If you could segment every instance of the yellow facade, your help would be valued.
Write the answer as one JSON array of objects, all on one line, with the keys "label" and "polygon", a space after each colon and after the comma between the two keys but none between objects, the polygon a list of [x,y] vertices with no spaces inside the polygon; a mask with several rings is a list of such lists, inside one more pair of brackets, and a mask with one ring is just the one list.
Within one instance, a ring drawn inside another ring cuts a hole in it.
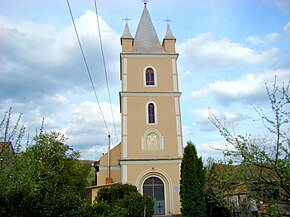
[{"label": "yellow facade", "polygon": [[100,171],[98,177],[98,185],[102,185],[107,184],[105,180],[109,174],[112,182],[129,183],[135,185],[142,194],[147,194],[153,197],[155,202],[155,215],[180,215],[180,209],[179,184],[180,178],[180,168],[183,151],[180,106],[180,94],[178,84],[177,62],[178,55],[175,51],[175,40],[168,25],[166,35],[161,46],[160,44],[150,17],[145,5],[136,34],[135,38],[132,38],[127,23],[121,40],[122,50],[120,57],[122,88],[120,95],[120,108],[122,119],[122,130],[121,143],[110,151],[110,161],[108,165],[108,154],[105,154],[100,160]]}]

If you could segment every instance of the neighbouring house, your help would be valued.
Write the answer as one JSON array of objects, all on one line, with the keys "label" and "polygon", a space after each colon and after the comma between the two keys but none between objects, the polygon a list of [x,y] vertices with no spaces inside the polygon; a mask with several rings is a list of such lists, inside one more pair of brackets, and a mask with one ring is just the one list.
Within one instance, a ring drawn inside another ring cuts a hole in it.
[{"label": "neighbouring house", "polygon": [[10,154],[14,155],[15,151],[14,153],[14,149],[11,142],[0,142],[0,156],[5,155],[12,155]]},{"label": "neighbouring house", "polygon": [[[211,193],[215,192],[224,195],[224,199],[231,204],[232,211],[237,214],[240,213],[245,213],[249,212],[248,208],[246,207],[249,202],[248,197],[250,196],[256,199],[260,212],[264,212],[266,206],[268,206],[267,202],[273,199],[277,199],[279,201],[279,205],[280,209],[284,211],[286,215],[290,215],[290,198],[284,195],[282,187],[279,189],[272,186],[271,183],[276,182],[277,175],[273,175],[273,171],[266,166],[258,166],[252,165],[246,167],[239,165],[213,164],[209,172],[208,177],[208,181],[206,185],[206,192]],[[244,175],[244,178],[240,178]]]},{"label": "neighbouring house", "polygon": [[0,142],[0,169],[7,168],[11,167],[13,162],[13,159],[11,158],[15,153],[12,143],[13,142]]}]

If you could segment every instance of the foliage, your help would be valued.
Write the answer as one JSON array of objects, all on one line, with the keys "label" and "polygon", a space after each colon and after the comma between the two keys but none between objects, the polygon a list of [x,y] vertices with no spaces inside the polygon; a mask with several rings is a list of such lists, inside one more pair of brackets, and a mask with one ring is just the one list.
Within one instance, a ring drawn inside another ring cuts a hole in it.
[{"label": "foliage", "polygon": [[[22,114],[19,114],[13,126],[11,126],[11,121],[12,109],[10,106],[10,109],[4,113],[3,117],[0,123],[0,142],[12,142],[14,146],[15,151],[19,151],[20,145],[21,145],[21,141],[23,137],[25,131],[25,127],[23,126],[19,126]],[[2,154],[0,151],[0,155]]]},{"label": "foliage", "polygon": [[111,204],[117,201],[122,199],[127,195],[128,195],[133,192],[138,192],[136,186],[131,185],[127,184],[115,184],[108,188],[104,188],[100,189],[97,195],[96,201],[99,202],[103,201],[104,202],[108,204]]},{"label": "foliage", "polygon": [[41,184],[46,184],[45,188],[53,190],[59,190],[64,188],[69,187],[69,190],[73,191],[79,194],[83,194],[84,189],[89,184],[86,182],[86,178],[89,172],[89,167],[86,167],[80,163],[77,159],[79,156],[79,152],[65,144],[66,138],[61,133],[53,132],[41,134],[35,138],[35,144],[27,148],[26,152],[24,152],[22,156],[26,161],[27,165],[30,169],[31,177],[38,177],[37,181]]},{"label": "foliage", "polygon": [[102,215],[107,216],[130,216],[134,217],[140,216],[140,217],[144,216],[144,211],[146,214],[146,216],[152,216],[154,212],[153,208],[154,204],[153,199],[145,195],[143,196],[138,192],[136,187],[132,185],[126,184],[115,184],[109,187],[100,189],[97,195],[96,201],[97,201],[96,205],[95,205]]},{"label": "foliage", "polygon": [[24,126],[20,126],[21,114],[16,118],[15,122],[14,124],[11,117],[12,113],[12,108],[9,109],[9,110],[5,112],[1,121],[0,122],[0,184],[6,184],[2,182],[8,179],[6,178],[9,177],[13,169],[13,164],[17,163],[17,157],[16,155],[20,152],[21,142],[25,131],[25,127]]},{"label": "foliage", "polygon": [[181,166],[180,194],[181,202],[181,212],[183,216],[187,217],[194,216],[198,217],[202,217],[206,216],[206,210],[204,189],[205,181],[205,170],[203,166],[202,159],[197,157],[197,153],[194,145],[190,142],[188,142],[184,150],[184,154]]},{"label": "foliage", "polygon": [[290,161],[289,157],[290,141],[289,135],[290,125],[290,88],[289,83],[278,86],[275,81],[272,88],[266,87],[272,113],[272,115],[267,115],[261,110],[254,108],[262,121],[263,125],[269,134],[263,138],[255,138],[250,135],[237,135],[229,131],[225,125],[212,113],[210,113],[210,121],[215,125],[222,135],[231,146],[223,150],[226,165],[238,165],[232,170],[226,170],[221,181],[226,183],[223,186],[242,183],[247,187],[248,193],[267,204],[270,212],[276,212],[277,217],[282,215],[284,204],[289,205],[290,191]]},{"label": "foliage", "polygon": [[216,198],[212,195],[208,194],[206,194],[206,203],[207,217],[216,217],[214,216],[223,217],[231,217],[231,213],[229,208],[228,208],[226,203],[221,203],[221,200],[220,200]]},{"label": "foliage", "polygon": [[227,217],[231,216],[231,204],[230,204],[226,202],[224,192],[226,192],[229,188],[229,183],[231,183],[231,179],[225,179],[226,175],[223,171],[227,171],[225,167],[226,165],[216,163],[216,162],[217,161],[212,158],[208,158],[206,164],[206,182],[205,186],[206,196],[206,201],[207,215],[208,217],[215,216]]},{"label": "foliage", "polygon": [[[62,134],[54,132],[46,133],[41,133],[34,138],[32,145],[28,146],[25,152],[16,151],[5,156],[7,161],[12,162],[9,167],[1,165],[0,182],[1,186],[0,193],[0,216],[79,216],[81,212],[83,216],[92,209],[87,206],[89,203],[83,199],[84,192],[87,185],[86,178],[90,169],[82,165],[77,159],[79,153],[64,143],[66,139]],[[4,131],[1,135],[2,141],[8,142],[13,141],[13,137],[16,133],[20,118],[20,116],[11,132],[9,127],[11,110],[5,114],[0,128]],[[20,147],[20,142],[23,136],[24,128],[20,128],[16,142],[17,146]]]}]

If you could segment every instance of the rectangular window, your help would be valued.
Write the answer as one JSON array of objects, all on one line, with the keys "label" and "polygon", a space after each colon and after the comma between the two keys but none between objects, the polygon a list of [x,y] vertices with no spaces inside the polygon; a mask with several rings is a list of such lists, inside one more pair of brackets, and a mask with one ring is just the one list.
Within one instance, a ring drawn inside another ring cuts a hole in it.
[{"label": "rectangular window", "polygon": [[148,113],[149,123],[155,123],[155,110],[154,112],[155,108],[154,110],[154,104],[152,103],[151,102],[148,106]]}]

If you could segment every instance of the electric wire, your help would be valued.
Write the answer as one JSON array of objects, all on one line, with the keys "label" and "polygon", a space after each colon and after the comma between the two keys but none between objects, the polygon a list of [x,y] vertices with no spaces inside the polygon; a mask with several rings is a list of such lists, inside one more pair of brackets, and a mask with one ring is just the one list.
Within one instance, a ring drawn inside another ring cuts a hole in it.
[{"label": "electric wire", "polygon": [[67,2],[68,7],[72,21],[76,35],[81,52],[86,68],[88,74],[93,90],[97,103],[103,119],[104,124],[106,128],[108,135],[110,135],[110,134],[105,118],[101,107],[99,101],[97,94],[92,78],[88,65],[83,49],[79,36],[75,23],[71,8],[69,2],[69,0],[66,0]]},{"label": "electric wire", "polygon": [[114,115],[112,105],[110,91],[109,85],[108,76],[105,58],[101,34],[99,20],[99,16],[97,2],[98,1],[94,0],[95,11],[97,19],[97,23],[99,36],[99,40],[101,52],[103,63],[104,70],[106,82],[107,89],[109,101],[110,102],[110,106],[112,117],[114,128],[116,140],[118,140],[116,127]]}]

